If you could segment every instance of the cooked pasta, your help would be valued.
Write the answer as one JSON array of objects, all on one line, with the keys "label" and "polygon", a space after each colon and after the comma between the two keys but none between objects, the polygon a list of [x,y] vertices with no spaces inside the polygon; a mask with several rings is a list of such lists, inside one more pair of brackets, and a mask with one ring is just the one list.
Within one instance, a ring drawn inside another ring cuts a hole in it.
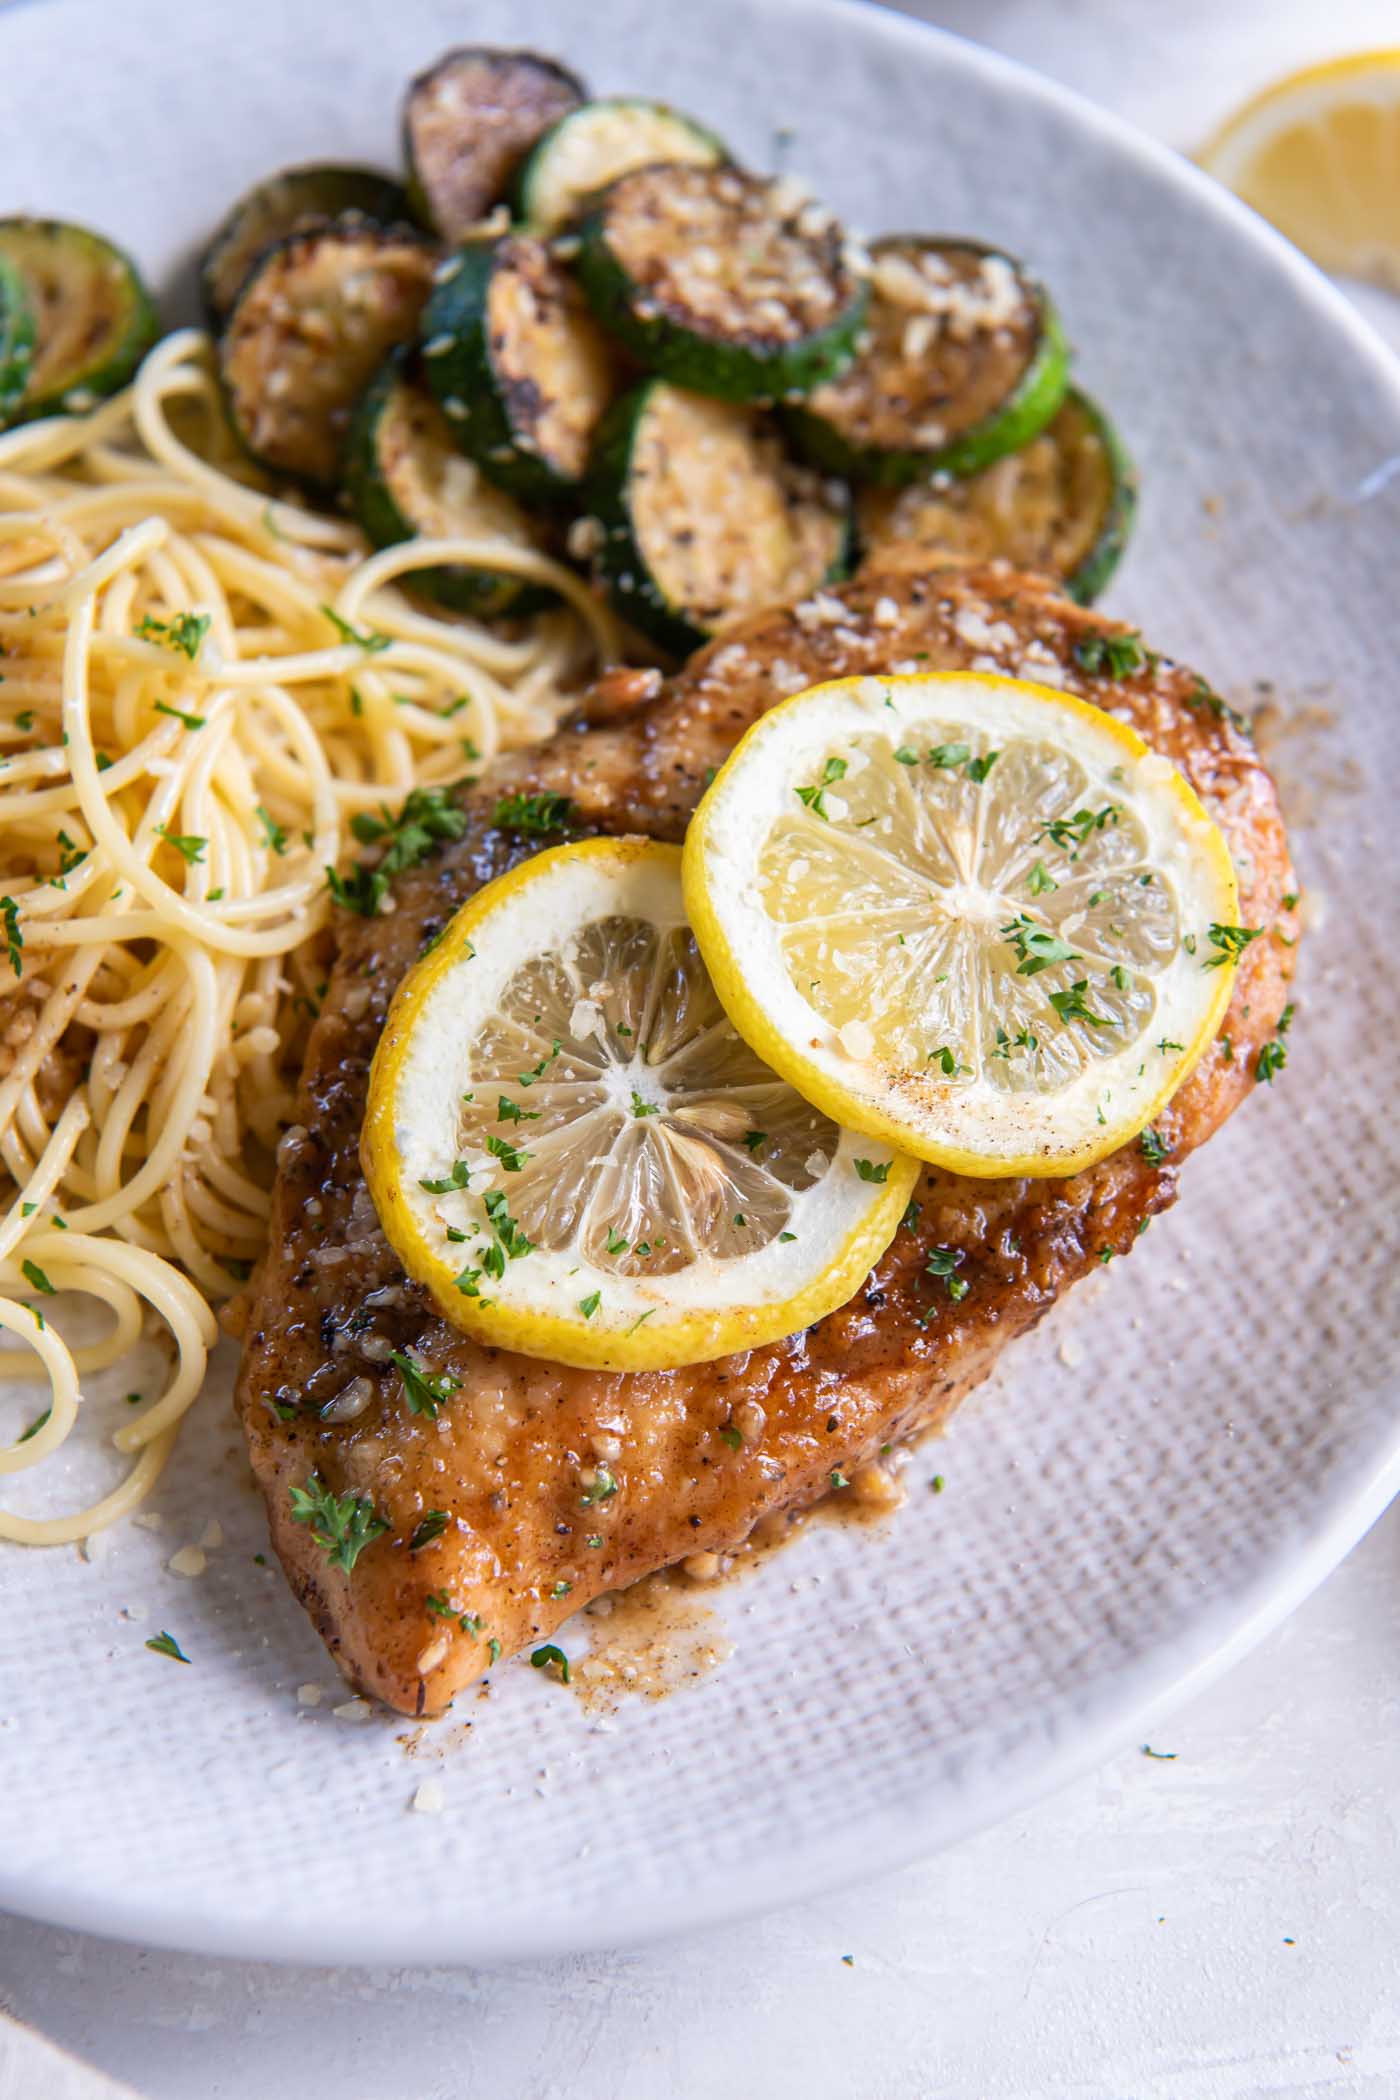
[{"label": "cooked pasta", "polygon": [[[131,387],[90,415],[37,422],[0,437],[0,1200],[1,1376],[47,1381],[48,1411],[0,1456],[0,1473],[15,1474],[49,1460],[80,1421],[82,1380],[116,1362],[152,1323],[169,1338],[169,1379],[114,1436],[131,1467],[113,1493],[72,1514],[31,1518],[0,1512],[0,1537],[37,1545],[81,1538],[134,1509],[155,1480],[203,1380],[217,1303],[235,1291],[264,1244],[274,1148],[292,1113],[297,1068],[326,968],[327,874],[351,856],[353,816],[462,777],[503,747],[545,734],[592,663],[615,653],[611,619],[573,573],[535,552],[490,535],[368,550],[356,527],[268,495],[240,463],[224,427],[207,338],[187,330],[153,350]],[[397,586],[412,569],[453,562],[506,570],[553,588],[561,608],[503,631],[429,611]],[[97,1342],[69,1346],[49,1314],[67,1292],[106,1308],[110,1326]]]}]

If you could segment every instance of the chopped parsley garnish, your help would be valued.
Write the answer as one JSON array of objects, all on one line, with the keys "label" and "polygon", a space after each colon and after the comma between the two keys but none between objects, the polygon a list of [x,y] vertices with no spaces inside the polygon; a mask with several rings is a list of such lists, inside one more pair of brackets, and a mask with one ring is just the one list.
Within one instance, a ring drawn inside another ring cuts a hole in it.
[{"label": "chopped parsley garnish", "polygon": [[889,1161],[877,1164],[865,1158],[857,1158],[854,1163],[856,1172],[862,1181],[875,1184],[882,1184],[887,1181],[889,1172]]},{"label": "chopped parsley garnish", "polygon": [[446,1403],[460,1387],[463,1381],[448,1373],[431,1374],[404,1352],[391,1349],[388,1355],[401,1374],[405,1395],[411,1412],[435,1418],[439,1405]]},{"label": "chopped parsley garnish", "polygon": [[10,966],[17,979],[23,975],[23,934],[19,924],[19,906],[12,896],[6,895],[0,898],[0,917],[3,921],[5,942]]},{"label": "chopped parsley garnish", "polygon": [[518,1103],[503,1095],[498,1098],[497,1121],[518,1123],[527,1120],[540,1120],[540,1112],[526,1111]]},{"label": "chopped parsley garnish", "polygon": [[1186,697],[1186,705],[1195,708],[1205,706],[1219,719],[1227,720],[1240,734],[1253,739],[1253,726],[1247,717],[1234,708],[1212,689],[1204,678],[1197,673],[1193,690]]},{"label": "chopped parsley garnish", "polygon": [[849,1486],[849,1480],[840,1469],[832,1469],[830,1476],[830,1485],[833,1490],[840,1490]]},{"label": "chopped parsley garnish", "polygon": [[1048,821],[1034,836],[1035,842],[1048,838],[1057,846],[1068,851],[1071,859],[1076,859],[1079,851],[1093,832],[1118,823],[1122,810],[1122,805],[1107,803],[1096,811],[1083,807],[1069,816]]},{"label": "chopped parsley garnish", "polygon": [[1149,661],[1148,653],[1135,630],[1125,634],[1085,636],[1075,644],[1073,652],[1076,662],[1091,675],[1104,675],[1116,679],[1128,676],[1144,667]]},{"label": "chopped parsley garnish", "polygon": [[286,852],[288,836],[287,830],[276,822],[263,805],[255,805],[255,813],[263,830],[265,841],[274,853],[280,856]]},{"label": "chopped parsley garnish", "polygon": [[434,1509],[426,1513],[412,1533],[409,1542],[410,1551],[416,1552],[434,1541],[443,1534],[449,1521],[448,1513]]},{"label": "chopped parsley garnish", "polygon": [[1277,1024],[1277,1034],[1281,1037],[1287,1034],[1291,1026],[1295,1012],[1295,1006],[1293,1002],[1289,1002],[1282,1011]]},{"label": "chopped parsley garnish", "polygon": [[488,1646],[491,1663],[495,1663],[499,1660],[502,1645],[498,1637],[492,1636],[489,1641]]},{"label": "chopped parsley garnish", "polygon": [[592,1482],[585,1488],[581,1497],[582,1506],[590,1506],[610,1499],[618,1493],[618,1485],[614,1477],[606,1467],[600,1466],[595,1470]]},{"label": "chopped parsley garnish", "polygon": [[1069,989],[1048,993],[1049,1001],[1064,1024],[1077,1019],[1098,1027],[1119,1026],[1118,1022],[1111,1017],[1095,1014],[1088,1005],[1084,996],[1088,989],[1087,978],[1075,981]]},{"label": "chopped parsley garnish", "polygon": [[30,1259],[26,1258],[21,1263],[22,1274],[32,1287],[46,1295],[56,1295],[55,1287],[42,1269]]},{"label": "chopped parsley garnish", "polygon": [[660,1104],[647,1103],[640,1095],[638,1091],[634,1088],[631,1093],[631,1112],[636,1119],[660,1113]]},{"label": "chopped parsley garnish", "polygon": [[174,1636],[163,1629],[158,1635],[147,1639],[143,1645],[150,1650],[186,1665],[190,1664],[190,1659],[184,1654]]},{"label": "chopped parsley garnish", "polygon": [[965,743],[955,742],[929,748],[927,755],[929,763],[937,770],[949,770],[966,764],[971,758],[971,747]]},{"label": "chopped parsley garnish", "polygon": [[163,826],[158,825],[154,827],[156,834],[177,851],[190,866],[201,862],[208,843],[207,838],[197,835],[182,835],[169,833]]},{"label": "chopped parsley garnish", "polygon": [[905,746],[896,750],[893,755],[896,762],[908,767],[912,767],[918,763],[918,752],[911,747]]},{"label": "chopped parsley garnish", "polygon": [[1164,1163],[1169,1156],[1171,1148],[1154,1127],[1149,1126],[1142,1131],[1140,1138],[1140,1148],[1144,1159],[1150,1166],[1158,1166]]},{"label": "chopped parsley garnish", "polygon": [[943,1280],[949,1296],[955,1303],[959,1301],[967,1294],[968,1284],[953,1273],[964,1263],[965,1255],[962,1250],[939,1246],[931,1250],[925,1264],[926,1273],[935,1278]]},{"label": "chopped parsley garnish", "polygon": [[1122,964],[1114,964],[1110,971],[1110,976],[1115,986],[1122,991],[1131,990],[1133,981],[1130,974]]},{"label": "chopped parsley garnish", "polygon": [[469,1183],[469,1169],[465,1160],[457,1159],[453,1163],[448,1177],[437,1179],[420,1178],[419,1185],[425,1192],[434,1195],[441,1195],[453,1190],[465,1190]]},{"label": "chopped parsley garnish", "polygon": [[1217,968],[1229,963],[1237,962],[1245,947],[1260,935],[1262,929],[1212,923],[1208,929],[1208,940],[1219,952],[1205,960],[1203,967],[1209,969]]},{"label": "chopped parsley garnish", "polygon": [[490,1133],[485,1140],[486,1149],[500,1161],[503,1171],[510,1173],[518,1173],[533,1155],[502,1137]]},{"label": "chopped parsley garnish", "polygon": [[1261,1047],[1256,1060],[1255,1073],[1258,1080],[1266,1084],[1271,1084],[1276,1074],[1283,1069],[1287,1061],[1287,1047],[1281,1039],[1274,1039]]},{"label": "chopped parsley garnish", "polygon": [[1300,900],[1300,892],[1292,892],[1283,894],[1281,901],[1283,908],[1290,912],[1295,910]]},{"label": "chopped parsley garnish", "polygon": [[846,760],[833,756],[826,760],[819,783],[814,786],[802,786],[794,789],[798,799],[817,817],[829,822],[829,814],[825,805],[824,794],[825,789],[846,775],[848,769]]},{"label": "chopped parsley garnish", "polygon": [[1058,884],[1049,874],[1041,860],[1037,860],[1028,874],[1026,885],[1032,895],[1044,894],[1057,888]]},{"label": "chopped parsley garnish", "polygon": [[938,1064],[946,1076],[953,1077],[970,1069],[960,1063],[954,1050],[945,1045],[925,1053],[927,1060]]},{"label": "chopped parsley garnish", "polygon": [[578,1309],[586,1319],[591,1319],[598,1309],[601,1303],[601,1291],[596,1289],[578,1302]]},{"label": "chopped parsley garnish", "polygon": [[179,613],[167,622],[147,614],[134,629],[137,636],[183,654],[192,661],[196,658],[205,635],[211,624],[211,616]]},{"label": "chopped parsley garnish", "polygon": [[361,867],[354,869],[348,878],[344,878],[332,867],[326,866],[327,887],[336,905],[367,918],[375,917],[388,883],[377,881],[378,872]]},{"label": "chopped parsley garnish", "polygon": [[610,1228],[606,1244],[606,1250],[611,1256],[628,1251],[629,1242],[614,1230]]},{"label": "chopped parsley garnish", "polygon": [[568,1659],[563,1650],[554,1644],[549,1644],[534,1650],[531,1655],[531,1666],[536,1669],[556,1668],[560,1679],[566,1686],[570,1681],[570,1668]]},{"label": "chopped parsley garnish", "polygon": [[912,1231],[917,1228],[922,1211],[922,1205],[917,1199],[911,1199],[907,1205],[900,1222],[901,1227]]},{"label": "chopped parsley garnish", "polygon": [[561,1043],[556,1037],[550,1052],[533,1068],[517,1075],[519,1083],[527,1088],[542,1079],[547,1068],[560,1053]]},{"label": "chopped parsley garnish", "polygon": [[154,711],[180,721],[187,730],[196,731],[204,728],[207,718],[201,715],[181,710],[162,701],[156,701],[154,705]]},{"label": "chopped parsley garnish", "polygon": [[[467,1264],[454,1279],[455,1288],[463,1295],[480,1298],[480,1279],[483,1269]],[[503,1274],[503,1259],[499,1268],[492,1271],[495,1275]],[[499,1249],[491,1249],[487,1252],[495,1255],[499,1258]]]},{"label": "chopped parsley garnish", "polygon": [[361,1551],[390,1528],[388,1520],[377,1513],[370,1497],[351,1493],[337,1498],[316,1471],[312,1473],[303,1487],[291,1487],[290,1496],[293,1520],[311,1526],[312,1539],[326,1552],[332,1564],[351,1574]]},{"label": "chopped parsley garnish", "polygon": [[541,835],[565,829],[573,819],[573,804],[570,796],[554,793],[527,794],[518,792],[498,800],[493,813],[493,823],[529,835]]},{"label": "chopped parsley garnish", "polygon": [[86,859],[88,849],[79,848],[75,841],[71,839],[65,830],[59,829],[57,839],[60,849],[59,875],[64,878]]},{"label": "chopped parsley garnish", "polygon": [[15,716],[15,726],[21,731],[27,733],[33,728],[35,717],[33,710],[26,710]]},{"label": "chopped parsley garnish", "polygon": [[797,1235],[790,1231],[784,1230],[779,1233],[778,1237],[779,1243],[791,1243],[796,1241]]},{"label": "chopped parsley garnish", "polygon": [[751,1155],[756,1155],[767,1141],[768,1135],[765,1131],[751,1129],[743,1135],[742,1142]]},{"label": "chopped parsley garnish", "polygon": [[722,1441],[733,1450],[737,1450],[742,1447],[744,1440],[742,1434],[734,1424],[727,1424],[720,1427],[718,1433]]},{"label": "chopped parsley garnish", "polygon": [[979,785],[983,783],[1001,754],[995,749],[982,756],[969,759],[965,768],[966,776],[973,783]]},{"label": "chopped parsley garnish", "polygon": [[1009,942],[1019,958],[1017,974],[1033,976],[1056,962],[1080,959],[1071,944],[1038,925],[1023,914],[999,929],[1001,936]]},{"label": "chopped parsley garnish", "polygon": [[346,879],[327,869],[328,885],[337,902],[367,918],[375,916],[394,876],[422,861],[437,843],[459,838],[466,829],[466,816],[443,787],[413,788],[396,815],[382,804],[379,812],[357,812],[350,825],[355,838],[363,845],[385,844],[376,867],[357,866]]},{"label": "chopped parsley garnish", "polygon": [[506,1256],[513,1259],[520,1258],[531,1252],[534,1244],[510,1215],[507,1198],[502,1190],[487,1191],[483,1200],[488,1219]]},{"label": "chopped parsley garnish", "polygon": [[391,648],[393,637],[371,630],[360,631],[328,605],[322,603],[319,609],[334,627],[344,643],[355,645],[370,655]]}]

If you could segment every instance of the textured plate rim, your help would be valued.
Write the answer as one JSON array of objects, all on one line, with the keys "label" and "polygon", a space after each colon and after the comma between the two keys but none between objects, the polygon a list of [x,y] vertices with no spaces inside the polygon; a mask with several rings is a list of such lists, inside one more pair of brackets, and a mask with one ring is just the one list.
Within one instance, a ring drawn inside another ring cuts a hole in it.
[{"label": "textured plate rim", "polygon": [[[1238,1662],[1303,1602],[1348,1554],[1400,1493],[1399,1415],[1388,1438],[1339,1472],[1305,1544],[1291,1543],[1242,1588],[1203,1607],[1176,1638],[1129,1667],[1106,1673],[1058,1724],[1056,1745],[1029,1771],[998,1773],[932,1799],[921,1812],[854,1814],[818,1853],[766,1851],[742,1889],[731,1881],[689,1891],[683,1913],[652,1898],[615,1903],[596,1925],[564,1912],[529,1924],[463,1917],[459,1927],[399,1917],[325,1928],[311,1948],[297,1923],[227,1921],[210,1910],[166,1904],[144,1892],[128,1901],[7,1875],[0,1862],[0,1908],[42,1923],[180,1952],[308,1966],[480,1964],[647,1945],[777,1910],[839,1888],[889,1874],[1003,1821],[1098,1766]],[[859,26],[858,34],[916,54],[934,49],[952,69],[977,74],[1020,98],[1054,109],[1073,127],[1138,162],[1162,187],[1270,261],[1297,298],[1368,366],[1400,410],[1400,361],[1329,279],[1272,227],[1183,156],[1062,84],[960,35],[860,0],[756,0],[765,11]],[[47,0],[56,23],[68,12],[62,0]]]}]

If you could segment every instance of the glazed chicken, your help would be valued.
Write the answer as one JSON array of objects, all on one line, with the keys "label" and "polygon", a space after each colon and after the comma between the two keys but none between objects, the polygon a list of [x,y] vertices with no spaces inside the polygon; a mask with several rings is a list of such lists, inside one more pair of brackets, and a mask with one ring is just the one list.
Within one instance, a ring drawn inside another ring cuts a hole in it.
[{"label": "glazed chicken", "polygon": [[[435,1715],[498,1657],[545,1636],[590,1598],[700,1551],[733,1549],[766,1514],[808,1506],[882,1452],[941,1424],[1002,1350],[1107,1255],[1128,1253],[1147,1221],[1174,1201],[1180,1164],[1244,1099],[1285,1003],[1293,958],[1293,877],[1274,787],[1249,741],[1203,679],[1159,655],[1121,678],[1088,642],[1126,630],[1002,565],[956,570],[912,552],[891,554],[844,586],[754,618],[699,653],[672,679],[625,671],[603,679],[577,719],[544,747],[504,759],[462,794],[466,833],[396,881],[391,912],[367,920],[342,917],[335,971],[308,1049],[298,1122],[281,1144],[269,1249],[236,1314],[244,1345],[237,1403],[278,1551],[291,1583],[343,1671],[358,1687],[410,1715]],[[815,1326],[764,1348],[686,1369],[628,1374],[572,1369],[483,1346],[443,1322],[403,1271],[380,1229],[360,1167],[359,1142],[369,1064],[395,987],[427,941],[475,889],[542,844],[494,825],[499,799],[515,792],[568,796],[573,835],[638,833],[678,841],[709,776],[759,711],[803,685],[848,674],[972,667],[1067,687],[1120,716],[1183,771],[1223,830],[1240,874],[1242,920],[1267,932],[1244,949],[1224,1030],[1160,1119],[1150,1159],[1137,1141],[1070,1179],[976,1181],[928,1167],[907,1221],[853,1300]],[[295,1517],[291,1494],[314,1474],[336,1495],[364,1497],[378,1527],[347,1574]],[[392,1349],[461,1382],[435,1418],[407,1411]],[[957,1249],[965,1293],[956,1303],[925,1267],[934,1247]]]}]

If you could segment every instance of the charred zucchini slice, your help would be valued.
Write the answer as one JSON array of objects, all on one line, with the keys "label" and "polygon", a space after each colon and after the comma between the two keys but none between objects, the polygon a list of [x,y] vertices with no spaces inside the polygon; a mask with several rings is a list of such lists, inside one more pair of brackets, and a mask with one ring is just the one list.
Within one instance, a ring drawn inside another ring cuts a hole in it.
[{"label": "charred zucchini slice", "polygon": [[578,78],[557,63],[528,52],[466,47],[451,51],[411,83],[404,102],[402,129],[413,215],[451,245],[457,245],[505,194],[525,155],[548,129],[584,102],[585,89]]},{"label": "charred zucchini slice", "polygon": [[397,224],[407,216],[407,199],[401,184],[375,171],[357,166],[315,164],[289,168],[256,185],[239,200],[214,234],[201,260],[200,291],[212,327],[220,330],[255,262],[272,244],[290,234],[312,229],[352,213],[382,225]]},{"label": "charred zucchini slice", "polygon": [[33,311],[20,273],[7,261],[0,259],[0,428],[6,427],[20,411],[32,359],[36,331]]},{"label": "charred zucchini slice", "polygon": [[643,363],[684,388],[730,400],[767,400],[810,390],[850,361],[862,323],[868,288],[848,261],[844,231],[825,210],[787,184],[728,168],[654,166],[637,169],[615,181],[582,221],[578,276],[599,319]]},{"label": "charred zucchini slice", "polygon": [[791,411],[789,427],[807,455],[823,466],[887,487],[904,485],[934,472],[972,474],[1028,442],[1057,411],[1067,384],[1068,352],[1056,314],[1043,289],[1010,257],[973,241],[895,235],[872,245],[872,294],[864,343],[854,363]]},{"label": "charred zucchini slice", "polygon": [[356,218],[285,237],[260,257],[239,294],[220,345],[220,368],[231,419],[249,453],[269,470],[327,490],[337,481],[343,443],[354,404],[391,349],[412,337],[433,282],[434,249],[412,231],[380,229]]},{"label": "charred zucchini slice", "polygon": [[597,564],[619,613],[667,649],[682,655],[746,614],[768,604],[795,599],[846,573],[852,546],[847,491],[789,460],[772,420],[751,407],[717,401],[653,378],[617,403],[600,430],[590,482],[590,503],[603,531]]},{"label": "charred zucchini slice", "polygon": [[872,553],[889,544],[907,543],[972,561],[1003,558],[1019,568],[1038,570],[1059,579],[1073,597],[1087,604],[1105,587],[1125,547],[1135,507],[1137,481],[1127,454],[1104,413],[1084,393],[1072,388],[1054,419],[1028,445],[969,478],[940,475],[897,492],[868,488],[857,501],[862,546]]},{"label": "charred zucchini slice", "polygon": [[669,105],[632,98],[612,98],[589,102],[557,122],[539,141],[520,171],[515,193],[519,214],[533,230],[551,234],[572,223],[587,200],[626,173],[643,166],[660,163],[716,166],[729,160],[727,149],[714,134]]},{"label": "charred zucchini slice", "polygon": [[109,241],[83,227],[66,222],[13,218],[0,221],[0,259],[20,280],[32,320],[33,336],[20,414],[25,419],[55,413],[80,413],[127,383],[156,335],[156,315],[149,295],[132,261]]},{"label": "charred zucchini slice", "polygon": [[[451,429],[427,388],[397,354],[388,361],[361,400],[353,418],[346,456],[346,486],[353,508],[370,539],[380,547],[416,537],[499,537],[530,551],[543,547],[543,530],[513,499],[491,485],[458,449]],[[406,580],[450,609],[485,617],[527,610],[548,597],[528,581],[507,571],[455,565],[413,571]]]},{"label": "charred zucchini slice", "polygon": [[438,281],[422,319],[423,366],[431,387],[461,446],[499,487],[528,499],[555,499],[576,489],[584,476],[594,432],[615,390],[613,354],[571,277],[543,241],[529,234],[467,243],[438,273]]}]

